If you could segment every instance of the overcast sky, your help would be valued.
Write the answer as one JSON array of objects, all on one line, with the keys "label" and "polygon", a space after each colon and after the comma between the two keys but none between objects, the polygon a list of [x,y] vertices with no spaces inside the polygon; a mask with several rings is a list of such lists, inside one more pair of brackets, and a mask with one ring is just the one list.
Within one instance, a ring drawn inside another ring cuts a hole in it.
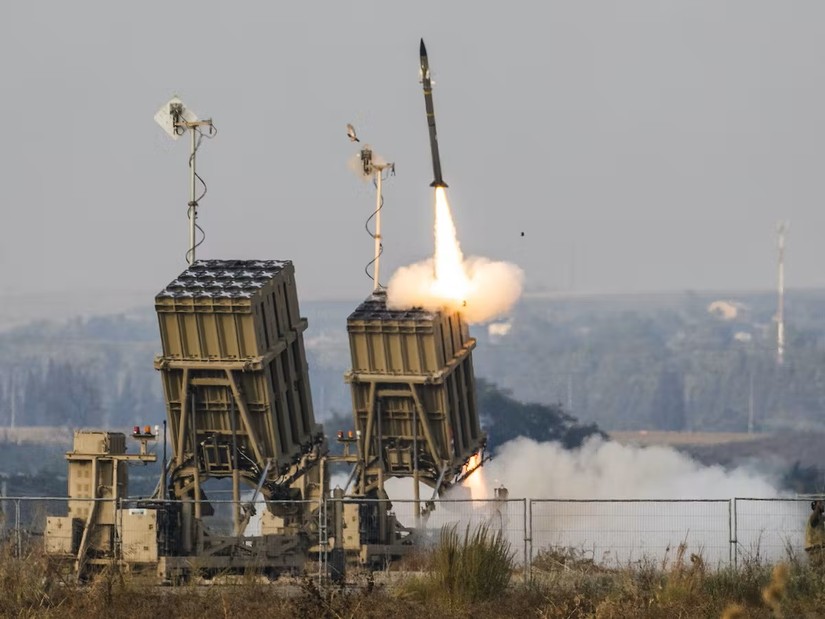
[{"label": "overcast sky", "polygon": [[220,134],[199,152],[199,169],[209,186],[199,220],[208,235],[198,257],[291,259],[295,263],[300,294],[304,299],[361,298],[372,289],[362,270],[373,251],[364,229],[375,194],[346,167],[356,150],[344,135],[347,121],[379,152],[397,164],[397,176],[385,183],[385,273],[432,254],[432,174],[418,63],[419,36],[428,45],[444,176],[464,253],[517,262],[525,271],[527,291],[623,292],[698,289],[767,289],[775,285],[776,223],[788,219],[787,282],[790,287],[825,286],[825,2],[654,0],[497,3],[411,2],[146,3],[4,2],[0,9],[1,127],[0,138],[0,295],[77,291],[100,295],[159,290],[185,268],[188,142],[170,140],[152,120],[156,110],[176,92],[200,117],[213,117]]}]

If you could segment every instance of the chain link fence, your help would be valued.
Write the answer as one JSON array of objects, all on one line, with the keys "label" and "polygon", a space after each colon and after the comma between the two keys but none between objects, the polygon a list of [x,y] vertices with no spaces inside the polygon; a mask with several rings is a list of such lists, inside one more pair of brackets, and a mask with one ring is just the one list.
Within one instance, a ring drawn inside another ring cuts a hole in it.
[{"label": "chain link fence", "polygon": [[[699,556],[709,568],[738,567],[749,561],[772,563],[804,555],[805,524],[810,512],[809,499],[795,498],[770,499],[738,498],[727,500],[544,500],[533,499],[449,500],[420,501],[402,500],[381,501],[347,498],[331,498],[313,502],[283,501],[270,511],[263,502],[241,501],[240,514],[250,514],[245,536],[277,531],[278,523],[308,512],[304,528],[317,542],[318,574],[326,570],[331,541],[336,534],[333,516],[338,508],[344,513],[342,534],[353,545],[365,540],[378,544],[389,535],[378,515],[385,508],[394,518],[390,526],[417,549],[437,545],[443,527],[455,527],[460,535],[484,525],[490,533],[500,534],[509,542],[516,564],[529,576],[536,557],[576,557],[607,568],[631,568],[650,561],[662,566],[673,560],[681,547],[686,557]],[[121,510],[114,510],[112,499],[70,500],[64,497],[1,497],[0,502],[0,536],[20,557],[31,545],[44,544],[47,519],[73,516],[85,522],[90,509],[96,509],[122,532],[112,551],[122,558],[151,555],[152,540],[157,538],[159,552],[178,547],[181,540],[166,540],[156,536],[164,516],[183,508],[183,502],[129,499],[117,500]],[[210,527],[224,535],[233,535],[234,503],[229,500],[211,501]],[[77,531],[66,530],[67,544]]]},{"label": "chain link fence", "polygon": [[733,564],[738,565],[746,561],[763,561],[771,563],[783,560],[791,556],[799,556],[804,554],[804,542],[806,521],[811,513],[810,499],[768,499],[736,498],[731,501],[733,518],[731,541],[736,550]]},{"label": "chain link fence", "polygon": [[684,545],[688,552],[701,556],[707,565],[729,564],[731,557],[730,513],[731,503],[725,500],[532,500],[530,514],[532,546],[535,552],[549,552],[576,556],[606,567],[627,567],[647,560],[662,564],[675,555],[680,545]]}]

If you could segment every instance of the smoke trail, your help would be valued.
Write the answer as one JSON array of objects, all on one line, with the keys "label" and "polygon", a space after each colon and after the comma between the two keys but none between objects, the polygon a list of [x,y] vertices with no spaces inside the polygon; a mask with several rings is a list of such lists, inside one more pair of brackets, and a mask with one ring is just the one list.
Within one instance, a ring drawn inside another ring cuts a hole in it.
[{"label": "smoke trail", "polygon": [[475,257],[465,259],[460,247],[444,189],[436,188],[435,254],[432,258],[398,269],[388,283],[388,306],[392,309],[403,309],[411,307],[422,307],[429,310],[447,309],[461,312],[466,320],[471,323],[486,322],[509,311],[521,295],[524,275],[521,269],[514,264]]}]

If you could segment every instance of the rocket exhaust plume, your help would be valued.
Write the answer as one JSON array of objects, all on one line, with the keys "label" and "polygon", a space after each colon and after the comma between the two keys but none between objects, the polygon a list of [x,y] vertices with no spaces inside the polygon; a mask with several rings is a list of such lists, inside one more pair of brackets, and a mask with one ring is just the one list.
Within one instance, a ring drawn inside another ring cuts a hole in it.
[{"label": "rocket exhaust plume", "polygon": [[487,491],[487,485],[483,475],[482,461],[482,457],[480,453],[476,453],[471,456],[463,472],[471,471],[468,477],[463,481],[462,485],[470,490],[470,495],[473,500],[483,500],[489,498]]},{"label": "rocket exhaust plume", "polygon": [[387,290],[387,304],[392,309],[401,309],[417,307],[435,311],[443,309],[461,312],[465,320],[471,323],[483,323],[509,311],[521,295],[524,274],[521,269],[514,264],[477,257],[464,258],[458,240],[444,187],[435,187],[435,252],[433,258],[398,269],[389,282]]},{"label": "rocket exhaust plume", "polygon": [[435,243],[433,292],[438,296],[460,302],[466,301],[470,287],[470,282],[464,267],[463,255],[458,241],[455,227],[446,197],[446,192],[444,188],[438,187],[435,192],[436,199],[435,210]]},{"label": "rocket exhaust plume", "polygon": [[459,244],[446,194],[447,185],[442,176],[436,131],[429,62],[426,48],[422,39],[420,45],[420,59],[421,81],[423,87],[434,177],[431,186],[435,187],[435,250],[433,258],[399,269],[392,277],[387,288],[387,304],[390,309],[402,309],[420,307],[435,311],[443,309],[461,312],[465,320],[471,323],[485,322],[509,311],[521,294],[523,273],[517,266],[508,263],[491,261],[485,258],[472,257],[465,260]]}]

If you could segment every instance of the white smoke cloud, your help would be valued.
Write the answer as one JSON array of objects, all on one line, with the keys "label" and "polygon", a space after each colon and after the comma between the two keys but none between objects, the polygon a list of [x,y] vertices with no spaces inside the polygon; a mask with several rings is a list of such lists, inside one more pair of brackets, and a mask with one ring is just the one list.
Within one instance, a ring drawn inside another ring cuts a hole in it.
[{"label": "white smoke cloud", "polygon": [[[557,443],[540,443],[528,438],[520,437],[504,444],[495,452],[495,457],[471,475],[486,484],[486,498],[492,498],[496,487],[503,486],[508,489],[510,498],[550,499],[629,500],[730,499],[735,497],[776,498],[782,496],[772,477],[741,466],[729,470],[717,465],[707,466],[672,448],[660,446],[636,447],[596,438],[589,439],[579,449],[567,450]],[[391,479],[386,482],[391,499],[410,500],[414,497],[410,480]],[[469,488],[462,486],[451,490],[446,499],[470,499]],[[432,490],[422,485],[421,498],[428,498]]]},{"label": "white smoke cloud", "polygon": [[[730,499],[737,497],[768,499],[779,497],[779,492],[770,478],[743,467],[727,470],[719,466],[706,466],[669,447],[636,447],[595,439],[588,440],[580,449],[566,450],[559,445],[520,438],[502,445],[493,460],[484,467],[489,486],[505,485],[511,498],[561,499],[557,502],[533,502],[531,536],[533,549],[566,548],[584,552],[599,564],[626,565],[646,557],[661,563],[681,544],[686,544],[689,553],[697,553],[711,566],[730,564],[731,548]],[[778,560],[784,557],[788,540],[800,548],[804,517],[784,518],[779,507],[769,506],[755,512],[747,504],[740,506],[736,521],[739,552],[749,552],[755,547],[762,557]],[[518,537],[509,531],[508,539],[518,548]],[[515,518],[503,525],[512,528]],[[587,501],[583,503],[568,502],[569,499]]]},{"label": "white smoke cloud", "polygon": [[502,484],[508,488],[511,497],[526,497],[536,499],[729,499],[735,497],[770,498],[780,496],[772,481],[761,474],[741,467],[727,470],[720,466],[706,466],[671,448],[658,446],[644,447],[629,446],[596,438],[588,440],[580,449],[567,450],[557,443],[540,443],[527,438],[519,438],[502,445],[493,460],[485,465],[486,478],[494,485]]},{"label": "white smoke cloud", "polygon": [[429,259],[398,269],[390,279],[387,289],[387,306],[392,309],[404,309],[412,307],[422,307],[428,310],[436,310],[445,309],[459,311],[469,323],[480,323],[488,321],[507,313],[519,298],[523,289],[524,272],[517,266],[508,262],[494,261],[481,257],[471,257],[462,262],[469,281],[467,292],[461,300],[446,298],[437,291],[434,273],[434,260]]},{"label": "white smoke cloud", "polygon": [[460,312],[469,323],[480,323],[494,319],[509,311],[521,295],[524,275],[520,268],[512,264],[479,257],[464,258],[448,202],[445,188],[437,187],[435,193],[435,212],[434,231],[435,249],[433,258],[400,268],[389,281],[387,292],[387,301],[389,309],[404,309],[419,307],[435,311],[443,309]]},{"label": "white smoke cloud", "polygon": [[[434,532],[446,525],[457,525],[460,530],[483,523],[502,533],[520,559],[525,547],[525,505],[518,499],[531,498],[530,521],[531,546],[535,552],[550,548],[568,549],[605,566],[626,566],[645,557],[658,563],[673,559],[674,549],[685,543],[689,553],[698,553],[709,567],[729,565],[731,554],[731,520],[729,500],[738,497],[769,499],[782,496],[770,478],[743,467],[727,470],[719,466],[706,466],[669,447],[635,447],[593,438],[578,449],[568,450],[555,443],[542,443],[522,437],[502,445],[493,459],[469,477],[486,484],[486,499],[494,497],[494,487],[507,487],[511,503],[473,502],[468,486],[453,487],[430,515],[421,519],[420,525]],[[738,504],[736,522],[737,551],[744,556],[758,552],[760,557],[772,561],[785,559],[788,543],[801,552],[807,505],[801,503],[746,501]],[[416,523],[411,479],[387,479],[386,488],[399,521],[408,526]],[[422,484],[420,491],[421,501],[428,501],[433,490]],[[473,488],[472,498],[480,498]]]}]

